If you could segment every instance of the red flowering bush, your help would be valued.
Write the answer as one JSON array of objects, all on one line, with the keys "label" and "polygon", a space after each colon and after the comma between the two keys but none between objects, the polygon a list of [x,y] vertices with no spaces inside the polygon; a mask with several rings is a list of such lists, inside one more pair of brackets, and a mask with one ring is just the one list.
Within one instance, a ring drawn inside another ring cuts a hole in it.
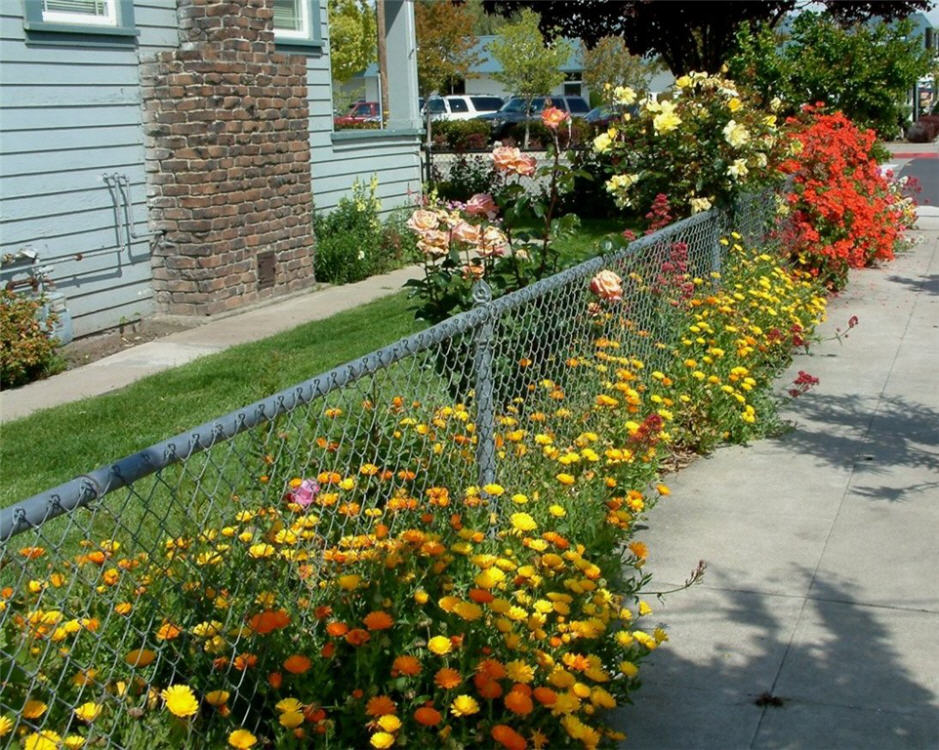
[{"label": "red flowering bush", "polygon": [[872,130],[861,130],[840,112],[827,113],[816,107],[806,106],[801,116],[788,120],[792,139],[791,157],[782,163],[782,170],[792,177],[791,189],[783,195],[782,212],[789,217],[782,229],[783,246],[797,264],[809,270],[829,287],[840,288],[844,286],[848,269],[868,266],[877,260],[892,260],[895,248],[903,239],[903,232],[909,225],[901,206],[872,155],[876,137]]}]

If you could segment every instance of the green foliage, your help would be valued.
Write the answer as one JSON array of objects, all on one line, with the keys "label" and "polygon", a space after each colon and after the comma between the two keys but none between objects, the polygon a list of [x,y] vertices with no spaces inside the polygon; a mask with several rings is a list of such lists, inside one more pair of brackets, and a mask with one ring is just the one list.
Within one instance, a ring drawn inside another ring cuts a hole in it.
[{"label": "green foliage", "polygon": [[350,283],[381,273],[417,260],[414,242],[409,232],[405,231],[400,211],[392,213],[383,225],[379,217],[381,205],[376,195],[377,179],[373,178],[367,187],[356,179],[352,191],[352,197],[343,198],[331,212],[314,217],[314,234],[317,242],[314,263],[317,280],[337,284]]},{"label": "green foliage", "polygon": [[57,341],[52,335],[56,317],[47,311],[44,296],[32,297],[22,296],[4,288],[0,292],[0,386],[7,388],[16,387],[53,374],[64,369],[64,363],[57,353]]},{"label": "green foliage", "polygon": [[332,80],[343,83],[377,60],[377,27],[374,9],[370,6],[367,0],[330,0],[328,7],[328,16],[330,35],[330,59]]},{"label": "green foliage", "polygon": [[450,166],[445,180],[439,173],[435,174],[434,188],[438,197],[443,200],[464,202],[477,193],[496,193],[503,183],[503,179],[495,169],[490,156],[486,154],[481,156],[461,155]]},{"label": "green foliage", "polygon": [[479,150],[487,148],[491,131],[489,124],[481,120],[440,120],[433,123],[434,149],[447,148],[456,151]]},{"label": "green foliage", "polygon": [[583,82],[592,91],[601,91],[606,84],[613,86],[628,86],[640,90],[646,89],[658,66],[645,60],[641,56],[631,54],[622,38],[617,36],[607,36],[598,40],[594,47],[586,50],[583,57]]},{"label": "green foliage", "polygon": [[906,95],[917,79],[929,71],[930,59],[920,40],[912,34],[912,26],[909,20],[892,24],[860,25],[844,28],[826,15],[815,13],[802,13],[794,21],[789,38],[779,37],[765,25],[756,32],[741,31],[738,36],[740,51],[728,61],[732,76],[755,87],[767,101],[775,96],[784,100],[793,112],[802,104],[826,103],[830,108],[839,110],[862,128],[873,128],[881,138],[889,139],[897,135],[907,115]]},{"label": "green foliage", "polygon": [[476,41],[473,36],[474,14],[466,5],[453,3],[448,0],[419,0],[414,4],[416,26],[419,90],[424,97],[430,96],[434,91],[444,91],[450,82],[467,77],[470,68],[479,58],[472,52]]}]

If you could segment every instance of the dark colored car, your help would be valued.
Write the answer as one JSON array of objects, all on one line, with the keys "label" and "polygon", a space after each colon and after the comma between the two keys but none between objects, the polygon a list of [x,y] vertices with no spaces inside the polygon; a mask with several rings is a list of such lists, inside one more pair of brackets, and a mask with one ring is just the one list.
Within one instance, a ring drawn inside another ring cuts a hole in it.
[{"label": "dark colored car", "polygon": [[481,116],[477,119],[488,121],[492,129],[492,136],[497,139],[503,137],[508,129],[514,124],[523,122],[527,119],[531,121],[540,121],[542,111],[551,105],[568,113],[573,117],[583,117],[590,111],[590,107],[582,97],[574,96],[556,96],[554,97],[535,97],[532,101],[530,107],[526,113],[526,100],[521,97],[512,97],[495,113]]},{"label": "dark colored car", "polygon": [[377,102],[359,101],[353,105],[351,109],[344,115],[334,118],[334,127],[339,128],[347,126],[370,122],[381,122],[380,104]]},{"label": "dark colored car", "polygon": [[628,113],[632,116],[637,116],[639,109],[637,105],[608,105],[604,104],[594,108],[584,116],[584,119],[598,130],[608,128],[613,121],[619,121],[624,113]]}]

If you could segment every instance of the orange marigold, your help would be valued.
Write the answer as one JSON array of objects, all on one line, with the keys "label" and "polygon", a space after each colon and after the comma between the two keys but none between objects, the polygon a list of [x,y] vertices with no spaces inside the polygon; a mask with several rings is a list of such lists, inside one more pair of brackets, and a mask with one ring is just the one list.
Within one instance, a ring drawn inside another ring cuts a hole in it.
[{"label": "orange marigold", "polygon": [[547,706],[551,706],[555,704],[557,700],[557,695],[555,691],[546,687],[536,687],[533,691],[534,698],[540,703]]},{"label": "orange marigold", "polygon": [[292,674],[302,674],[310,669],[312,665],[311,660],[306,656],[299,654],[294,654],[287,658],[283,663],[284,669]]},{"label": "orange marigold", "polygon": [[441,668],[435,675],[434,680],[435,684],[439,687],[446,690],[453,689],[462,683],[462,678],[459,672],[451,668]]},{"label": "orange marigold", "polygon": [[237,670],[243,671],[256,665],[258,658],[255,654],[249,653],[244,653],[236,656],[233,662],[233,664]]},{"label": "orange marigold", "polygon": [[285,628],[290,622],[290,615],[283,609],[278,610],[267,610],[251,617],[248,622],[249,627],[257,633],[261,635],[267,634],[275,630]]},{"label": "orange marigold", "polygon": [[395,677],[401,674],[409,676],[414,676],[420,673],[422,668],[420,662],[416,657],[409,655],[403,655],[395,658],[392,665],[392,676]]},{"label": "orange marigold", "polygon": [[480,604],[491,603],[494,599],[494,595],[488,590],[477,588],[469,589],[468,595],[471,600]]},{"label": "orange marigold", "polygon": [[378,695],[373,697],[367,702],[365,710],[368,715],[376,717],[396,713],[397,707],[393,700],[389,696],[383,695]]},{"label": "orange marigold", "polygon": [[485,699],[490,700],[500,697],[503,693],[501,685],[496,681],[489,678],[482,674],[477,674],[474,678],[474,683],[480,696]]},{"label": "orange marigold", "polygon": [[334,637],[342,637],[349,631],[349,627],[344,623],[338,621],[334,621],[327,624],[326,630],[328,634]]},{"label": "orange marigold", "polygon": [[383,611],[373,611],[364,617],[363,621],[367,628],[371,631],[388,629],[393,626],[394,621],[392,617],[387,613]]},{"label": "orange marigold", "polygon": [[425,726],[437,726],[442,720],[442,716],[440,712],[429,706],[423,706],[415,710],[414,717],[417,722]]},{"label": "orange marigold", "polygon": [[477,673],[486,675],[489,679],[503,679],[506,675],[506,671],[503,665],[498,660],[492,659],[483,659],[477,666]]},{"label": "orange marigold", "polygon": [[345,636],[345,640],[350,644],[354,646],[360,646],[365,644],[372,638],[368,631],[361,628],[356,628],[349,631]]},{"label": "orange marigold", "polygon": [[524,737],[507,725],[499,724],[492,727],[491,734],[494,740],[509,750],[525,750],[527,747],[527,742]]},{"label": "orange marigold", "polygon": [[527,715],[533,711],[534,707],[532,699],[523,691],[514,689],[505,695],[504,701],[506,708],[513,713],[522,716]]}]

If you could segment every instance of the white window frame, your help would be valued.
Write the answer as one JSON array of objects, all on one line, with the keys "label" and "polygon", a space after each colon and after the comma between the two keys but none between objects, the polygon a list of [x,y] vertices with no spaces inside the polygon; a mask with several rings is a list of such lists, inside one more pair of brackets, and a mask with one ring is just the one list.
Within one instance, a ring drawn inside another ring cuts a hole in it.
[{"label": "white window frame", "polygon": [[274,26],[275,39],[292,40],[308,40],[312,38],[311,27],[310,8],[308,0],[293,0],[295,8],[299,11],[300,29],[281,29]]},{"label": "white window frame", "polygon": [[73,13],[65,11],[49,11],[43,6],[42,13],[42,21],[46,23],[89,26],[118,26],[116,0],[98,0],[103,3],[106,11],[104,15]]}]

